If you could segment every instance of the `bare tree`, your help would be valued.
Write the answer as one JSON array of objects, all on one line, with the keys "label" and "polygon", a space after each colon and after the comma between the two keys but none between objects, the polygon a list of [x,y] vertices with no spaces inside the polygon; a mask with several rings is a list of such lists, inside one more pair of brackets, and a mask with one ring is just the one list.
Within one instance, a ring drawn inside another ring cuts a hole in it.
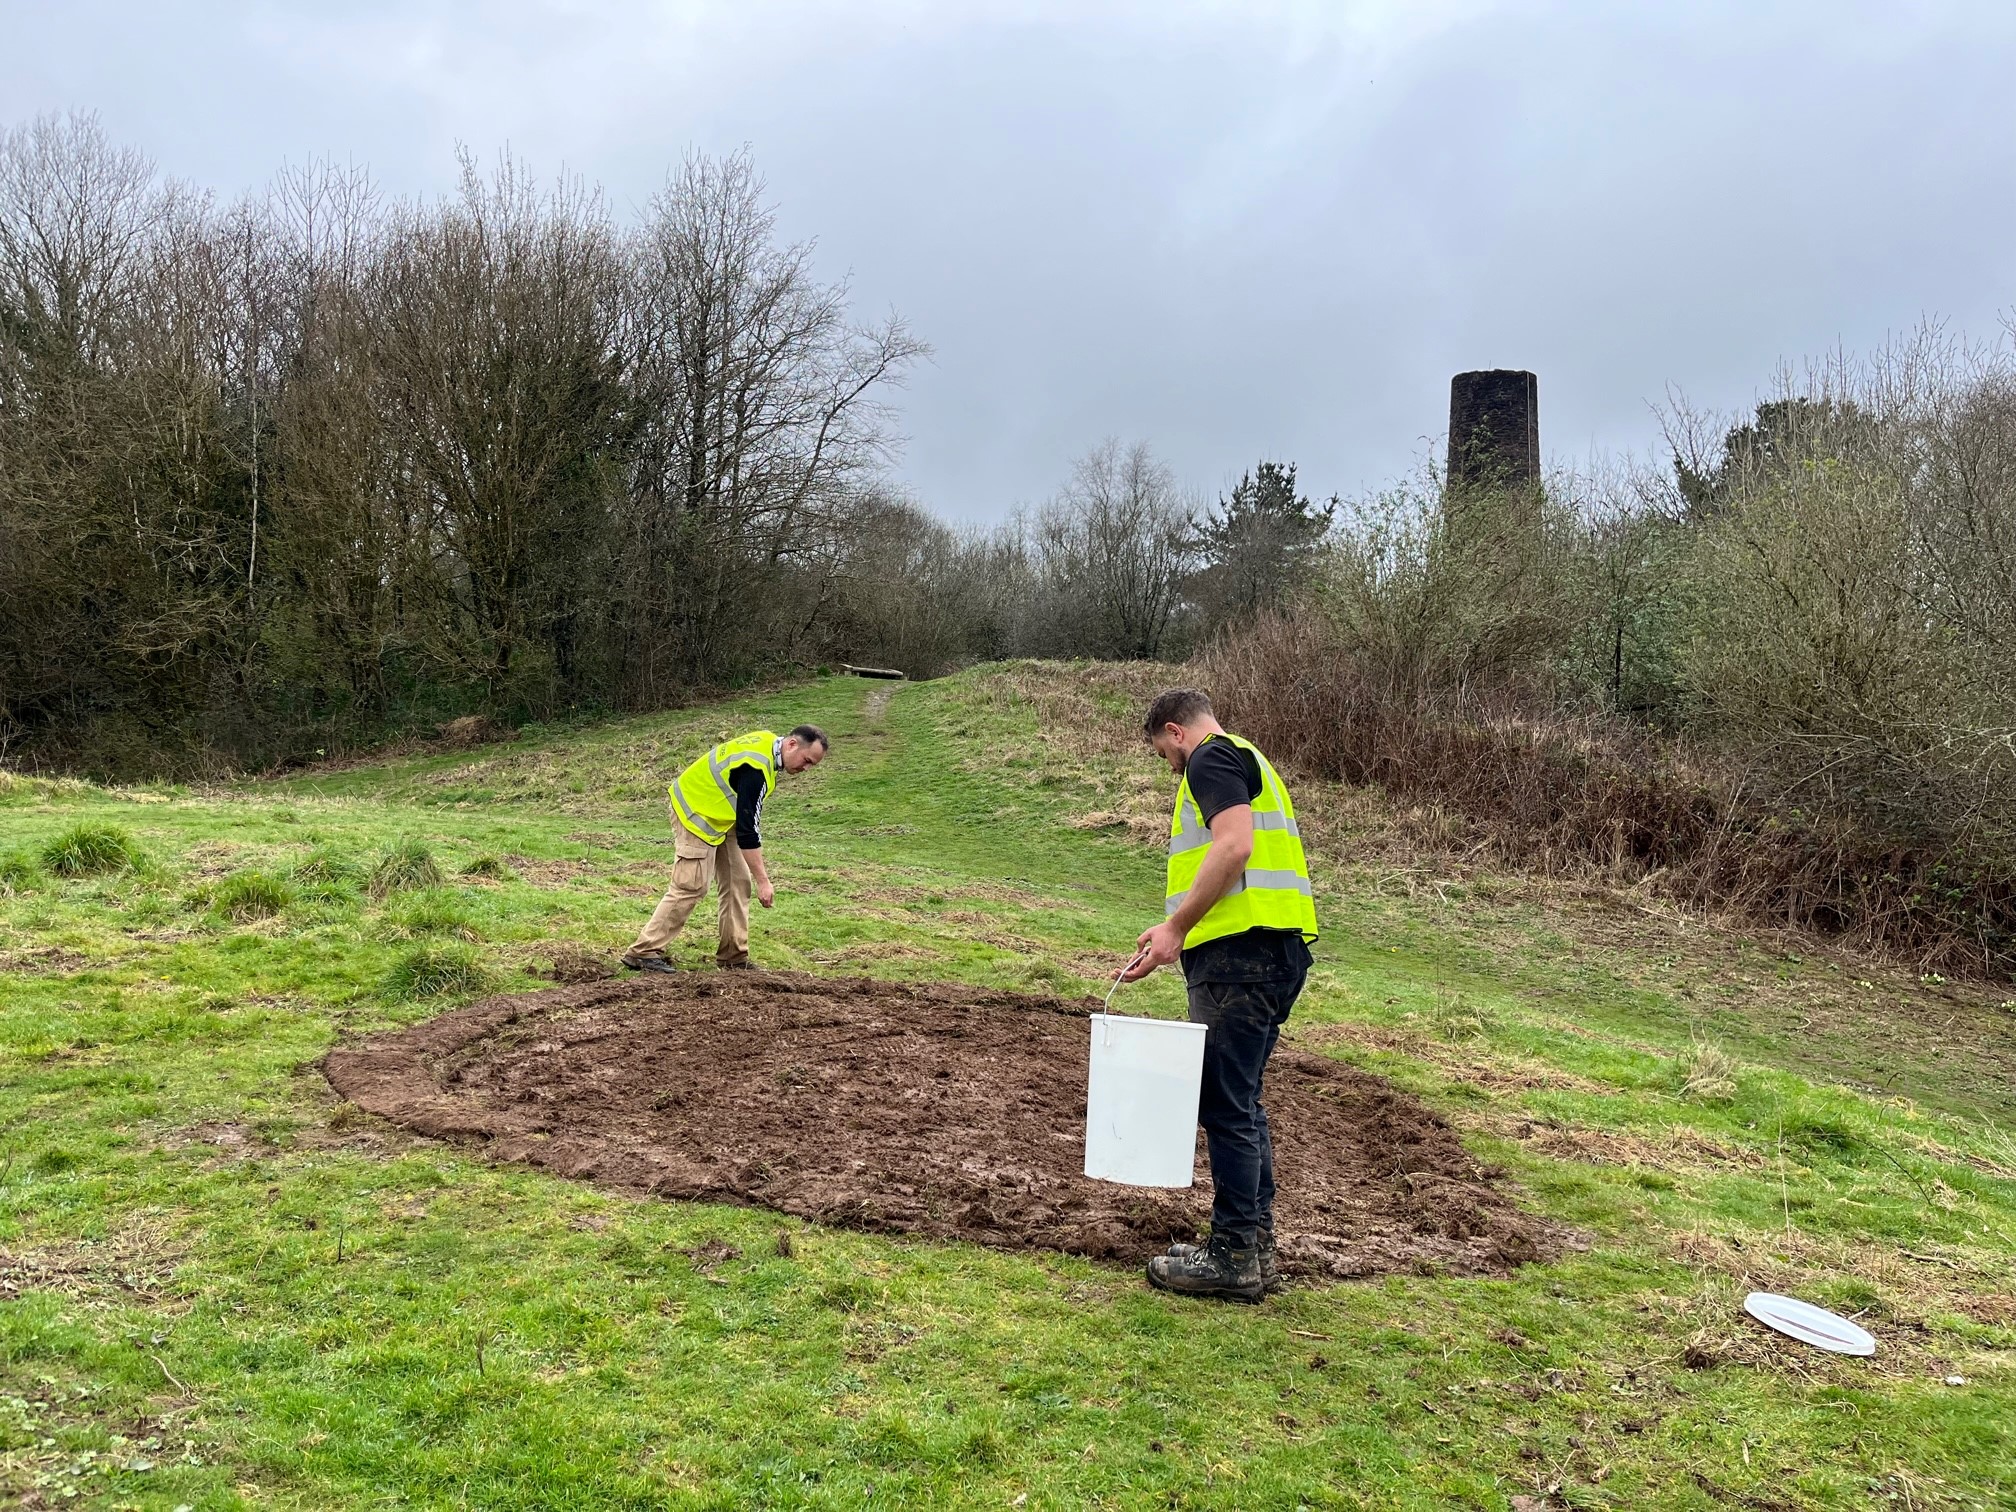
[{"label": "bare tree", "polygon": [[612,231],[598,196],[573,183],[542,195],[508,156],[486,182],[465,153],[460,196],[433,214],[410,210],[396,223],[373,273],[371,299],[380,397],[400,463],[391,483],[403,551],[404,618],[432,656],[455,672],[481,679],[490,696],[542,697],[542,678],[568,680],[593,600],[587,580],[593,553],[608,537],[628,419],[617,344],[621,287]]},{"label": "bare tree", "polygon": [[855,487],[883,461],[894,438],[882,395],[926,349],[895,316],[871,328],[849,323],[846,286],[816,281],[809,244],[779,245],[761,182],[746,152],[718,160],[691,155],[654,198],[628,249],[635,297],[628,336],[643,422],[633,456],[634,544],[626,580],[638,620],[631,656],[633,685],[642,691],[726,667],[751,639],[752,617],[765,613],[767,587],[812,558],[855,497]]},{"label": "bare tree", "polygon": [[1183,605],[1182,590],[1198,559],[1197,504],[1179,491],[1172,472],[1142,442],[1125,446],[1110,438],[1078,460],[1066,488],[1039,511],[1031,527],[1040,594],[1031,638],[1040,648],[1127,659],[1155,658],[1170,649]]},{"label": "bare tree", "polygon": [[49,359],[66,354],[85,364],[111,360],[130,309],[131,286],[145,273],[152,227],[161,211],[164,191],[151,162],[138,151],[113,147],[94,114],[73,114],[66,117],[44,116],[0,134],[0,281],[4,281],[14,342]]}]

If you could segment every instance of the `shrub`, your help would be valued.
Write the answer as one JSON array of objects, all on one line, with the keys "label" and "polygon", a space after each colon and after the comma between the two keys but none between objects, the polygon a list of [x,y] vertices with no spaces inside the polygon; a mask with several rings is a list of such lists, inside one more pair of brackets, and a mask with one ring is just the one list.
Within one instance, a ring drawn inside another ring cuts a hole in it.
[{"label": "shrub", "polygon": [[11,896],[32,888],[39,879],[41,871],[33,857],[24,852],[14,852],[0,857],[0,896]]},{"label": "shrub", "polygon": [[438,885],[444,877],[430,849],[424,842],[403,839],[382,854],[369,876],[371,896],[380,897],[405,889]]},{"label": "shrub", "polygon": [[60,877],[73,878],[109,874],[136,868],[142,861],[141,853],[127,832],[115,826],[87,821],[74,825],[54,838],[41,851],[41,861],[49,871]]},{"label": "shrub", "polygon": [[1876,833],[1842,811],[1803,812],[1754,787],[1755,769],[1728,754],[1608,716],[1571,713],[1515,683],[1445,685],[1394,676],[1382,654],[1367,654],[1322,615],[1270,618],[1215,646],[1196,671],[1226,725],[1253,740],[1283,767],[1384,791],[1407,802],[1433,804],[1466,820],[1481,852],[1503,864],[1645,888],[1691,906],[1729,910],[1764,923],[1842,936],[1939,971],[2002,974],[2016,969],[2016,875],[1933,834],[1911,839]]},{"label": "shrub", "polygon": [[245,923],[272,916],[287,907],[294,899],[293,889],[285,881],[257,871],[232,874],[218,886],[213,897],[213,908],[236,923]]},{"label": "shrub", "polygon": [[463,944],[431,943],[418,946],[402,955],[387,974],[384,987],[389,996],[401,999],[413,999],[450,994],[465,994],[480,990],[487,980],[487,974],[474,950]]}]

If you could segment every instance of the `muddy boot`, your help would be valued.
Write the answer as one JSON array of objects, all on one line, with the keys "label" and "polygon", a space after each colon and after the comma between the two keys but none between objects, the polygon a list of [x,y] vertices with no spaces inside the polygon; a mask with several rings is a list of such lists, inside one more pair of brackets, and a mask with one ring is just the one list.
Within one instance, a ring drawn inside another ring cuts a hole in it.
[{"label": "muddy boot", "polygon": [[1203,1248],[1190,1247],[1191,1253],[1181,1256],[1167,1254],[1151,1258],[1147,1268],[1148,1279],[1156,1287],[1178,1293],[1251,1303],[1263,1301],[1266,1288],[1260,1271],[1258,1247],[1234,1250],[1229,1239],[1215,1233]]},{"label": "muddy boot", "polygon": [[[1272,1229],[1259,1230],[1257,1245],[1260,1269],[1265,1291],[1270,1294],[1284,1291],[1286,1284],[1278,1266],[1274,1235]],[[1171,1243],[1166,1253],[1170,1256],[1180,1258],[1202,1255],[1208,1246],[1180,1243]]]},{"label": "muddy boot", "polygon": [[651,973],[676,974],[676,967],[663,956],[640,956],[626,953],[621,959],[621,963],[625,968]]}]

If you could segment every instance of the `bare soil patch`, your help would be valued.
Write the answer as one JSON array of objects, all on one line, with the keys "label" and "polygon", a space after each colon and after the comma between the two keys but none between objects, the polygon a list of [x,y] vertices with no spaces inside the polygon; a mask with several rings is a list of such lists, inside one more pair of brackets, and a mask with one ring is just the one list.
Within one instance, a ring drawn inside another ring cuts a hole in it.
[{"label": "bare soil patch", "polygon": [[69,1241],[34,1250],[17,1251],[0,1246],[0,1301],[11,1301],[30,1291],[50,1291],[95,1307],[136,1300],[149,1306],[166,1308],[172,1300],[171,1274],[182,1258],[180,1250],[162,1234],[144,1226],[129,1225],[100,1239]]},{"label": "bare soil patch", "polygon": [[[530,1163],[572,1178],[675,1198],[751,1203],[828,1224],[1138,1263],[1176,1238],[1195,1238],[1209,1211],[1209,1177],[1200,1147],[1197,1187],[1186,1191],[1137,1190],[1081,1176],[1089,1000],[786,973],[694,974],[665,979],[604,981],[482,1001],[419,1025],[331,1051],[323,1068],[335,1089],[364,1108],[428,1136],[484,1143],[495,1158]],[[1486,1275],[1559,1250],[1566,1234],[1520,1208],[1436,1113],[1383,1080],[1344,1063],[1283,1045],[1271,1064],[1267,1100],[1276,1142],[1280,1247],[1287,1270],[1343,1278],[1411,1270]]]},{"label": "bare soil patch", "polygon": [[546,969],[534,972],[563,985],[575,985],[607,979],[617,975],[617,968],[606,955],[575,946],[562,946],[538,951],[537,955],[546,962]]},{"label": "bare soil patch", "polygon": [[92,964],[91,958],[81,953],[60,947],[47,947],[42,949],[14,952],[0,951],[0,970],[33,974],[71,974],[82,970]]}]

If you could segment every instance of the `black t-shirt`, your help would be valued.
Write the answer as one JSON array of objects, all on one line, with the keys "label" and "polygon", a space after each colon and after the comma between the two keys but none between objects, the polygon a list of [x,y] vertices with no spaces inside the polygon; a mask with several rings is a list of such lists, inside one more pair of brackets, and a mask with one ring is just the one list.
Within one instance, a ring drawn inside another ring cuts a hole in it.
[{"label": "black t-shirt", "polygon": [[[1312,958],[1300,930],[1255,928],[1206,942],[1181,953],[1186,982],[1271,982],[1295,979],[1307,971]],[[1253,754],[1229,740],[1213,734],[1191,753],[1185,766],[1191,794],[1207,827],[1222,810],[1241,804],[1251,804],[1264,789],[1259,762]]]}]

